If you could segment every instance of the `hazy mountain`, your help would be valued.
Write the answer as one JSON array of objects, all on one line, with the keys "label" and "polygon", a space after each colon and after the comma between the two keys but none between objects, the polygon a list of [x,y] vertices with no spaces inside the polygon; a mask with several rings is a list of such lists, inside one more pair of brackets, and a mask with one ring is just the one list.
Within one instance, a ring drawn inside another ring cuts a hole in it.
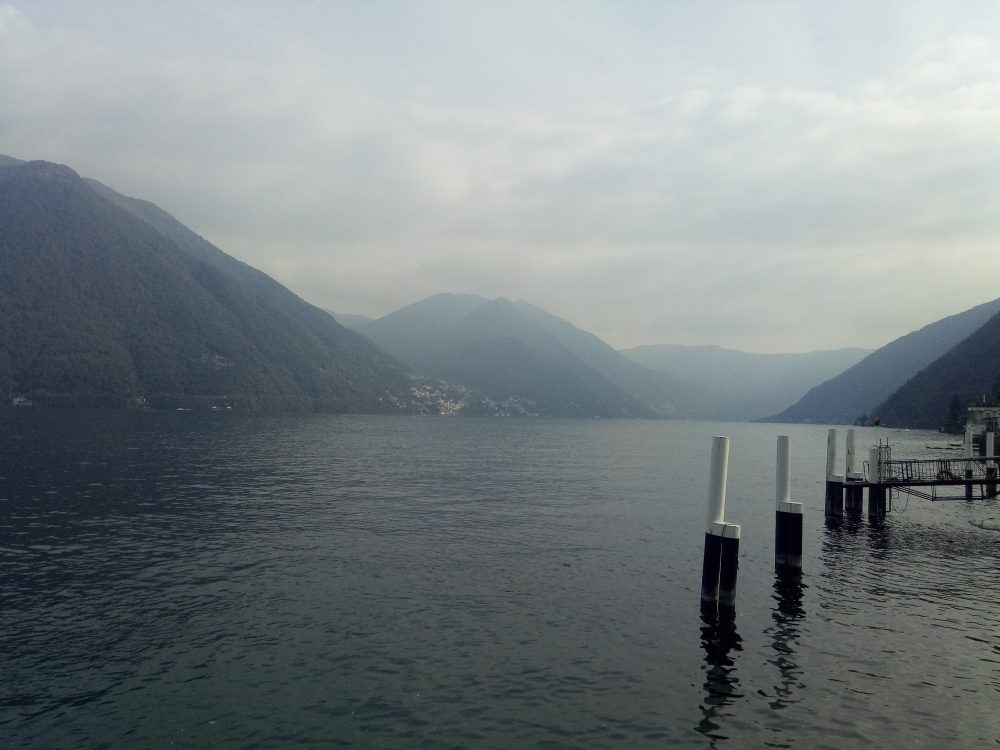
[{"label": "hazy mountain", "polygon": [[878,406],[911,378],[972,334],[1000,311],[1000,298],[933,323],[899,338],[879,349],[839,375],[812,389],[797,403],[771,418],[772,421],[848,424],[865,415],[874,415]]},{"label": "hazy mountain", "polygon": [[394,411],[407,402],[410,382],[400,365],[361,336],[345,328],[262,273],[224,254],[151,203],[127,198],[98,183],[83,180],[68,167],[44,162],[20,162],[6,157],[0,164],[0,391],[28,395],[37,401],[118,405],[142,396],[156,404],[225,402],[244,407],[318,408],[345,411]]},{"label": "hazy mountain", "polygon": [[[475,295],[439,294],[356,328],[388,352],[410,365],[416,371],[479,390],[496,398],[507,398],[516,394],[533,401],[539,414],[614,416],[677,416],[684,413],[678,403],[667,396],[673,384],[664,376],[631,363],[597,337],[580,330],[534,306],[501,298],[492,301]],[[649,384],[645,393],[631,386],[643,383],[644,377],[661,388],[657,391]]]},{"label": "hazy mountain", "polygon": [[375,318],[365,315],[353,314],[335,313],[331,311],[327,311],[331,315],[342,325],[353,330],[362,325],[372,322]]},{"label": "hazy mountain", "polygon": [[883,422],[894,426],[935,429],[945,427],[956,430],[964,424],[965,406],[991,392],[995,381],[1000,373],[1000,312],[970,335],[909,380],[884,402],[878,405],[873,411]]},{"label": "hazy mountain", "polygon": [[430,355],[442,352],[456,345],[459,325],[463,318],[488,302],[486,298],[474,295],[452,294],[438,294],[400,309],[367,324],[357,326],[356,330],[374,341],[386,351],[412,366],[421,365]]},{"label": "hazy mountain", "polygon": [[757,354],[711,346],[649,345],[621,351],[630,360],[671,376],[678,380],[699,384],[704,394],[701,410],[736,420],[750,420],[763,418],[797,401],[812,387],[829,379],[855,364],[871,351],[860,349],[843,349],[794,354]]},{"label": "hazy mountain", "polygon": [[521,301],[513,303],[526,317],[556,338],[560,343],[591,367],[622,389],[649,405],[660,416],[712,419],[730,418],[724,409],[716,409],[709,396],[698,384],[647,367],[626,357],[599,338],[534,305]]}]

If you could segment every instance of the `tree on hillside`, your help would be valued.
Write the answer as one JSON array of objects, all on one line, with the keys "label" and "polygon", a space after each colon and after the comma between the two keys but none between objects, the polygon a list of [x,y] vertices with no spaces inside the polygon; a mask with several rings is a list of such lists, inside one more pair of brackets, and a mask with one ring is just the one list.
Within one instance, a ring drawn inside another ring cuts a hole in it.
[{"label": "tree on hillside", "polygon": [[953,394],[949,402],[948,417],[947,425],[944,425],[944,431],[955,434],[963,432],[965,428],[968,403],[956,394]]}]

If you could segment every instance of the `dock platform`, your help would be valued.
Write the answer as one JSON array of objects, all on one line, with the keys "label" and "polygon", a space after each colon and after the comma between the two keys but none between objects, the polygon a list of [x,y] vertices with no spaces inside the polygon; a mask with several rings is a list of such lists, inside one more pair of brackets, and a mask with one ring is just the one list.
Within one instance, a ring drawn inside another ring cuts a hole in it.
[{"label": "dock platform", "polygon": [[974,456],[972,442],[966,439],[966,456],[928,459],[893,459],[889,444],[881,444],[871,448],[869,460],[864,462],[862,471],[855,471],[853,431],[848,431],[848,454],[847,471],[842,475],[835,475],[834,470],[836,462],[836,431],[831,429],[828,441],[828,461],[826,511],[827,517],[840,515],[845,509],[850,516],[862,513],[863,496],[867,490],[869,516],[881,516],[891,509],[893,495],[906,494],[936,502],[995,498],[998,494],[998,460],[990,450],[986,456]]}]

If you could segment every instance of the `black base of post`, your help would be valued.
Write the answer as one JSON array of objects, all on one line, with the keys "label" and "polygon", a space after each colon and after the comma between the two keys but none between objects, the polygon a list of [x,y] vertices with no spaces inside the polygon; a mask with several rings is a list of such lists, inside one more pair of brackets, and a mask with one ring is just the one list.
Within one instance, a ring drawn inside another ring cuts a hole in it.
[{"label": "black base of post", "polygon": [[787,553],[787,567],[791,569],[801,571],[802,567],[803,535],[803,513],[789,513],[790,518],[788,524],[788,532],[789,530]]},{"label": "black base of post", "polygon": [[997,495],[997,480],[998,472],[997,467],[993,466],[994,467],[987,467],[986,474],[987,479],[991,479],[994,481],[988,481],[985,486],[986,497],[991,498],[995,498]]},{"label": "black base of post", "polygon": [[884,517],[886,510],[886,487],[883,485],[871,485],[869,488],[869,495],[868,514],[870,518],[877,518]]},{"label": "black base of post", "polygon": [[788,514],[776,510],[775,519],[775,566],[777,570],[787,565],[788,545]]},{"label": "black base of post", "polygon": [[701,589],[701,604],[702,610],[712,610],[717,609],[719,601],[722,542],[721,536],[706,532],[705,539],[702,582]]},{"label": "black base of post", "polygon": [[843,493],[844,485],[842,481],[826,480],[825,515],[829,516],[840,515],[843,511]]},{"label": "black base of post", "polygon": [[719,587],[719,598],[718,602],[720,610],[735,610],[739,550],[740,540],[738,536],[734,538],[723,536],[721,543],[720,578]]},{"label": "black base of post", "polygon": [[845,508],[847,515],[854,517],[858,517],[862,515],[863,509],[863,487],[859,484],[854,484],[848,483],[845,487]]},{"label": "black base of post", "polygon": [[775,563],[776,569],[801,570],[802,564],[802,548],[803,516],[802,512],[790,512],[778,510],[775,517]]},{"label": "black base of post", "polygon": [[965,487],[965,499],[970,502],[973,498],[973,486],[971,481],[973,474],[971,470],[966,470],[965,475],[966,480],[969,482]]}]

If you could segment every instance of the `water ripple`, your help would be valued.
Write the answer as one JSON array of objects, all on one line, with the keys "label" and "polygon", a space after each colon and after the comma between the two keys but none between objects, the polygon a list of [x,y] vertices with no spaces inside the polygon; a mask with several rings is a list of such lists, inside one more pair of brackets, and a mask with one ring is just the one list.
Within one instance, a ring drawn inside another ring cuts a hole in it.
[{"label": "water ripple", "polygon": [[[148,414],[29,413],[0,424],[0,554],[3,627],[0,631],[0,725],[6,745],[29,747],[628,747],[689,746],[843,747],[867,745],[975,747],[994,744],[1000,732],[994,710],[1000,680],[999,586],[1000,536],[987,527],[996,510],[985,505],[911,503],[882,522],[821,520],[822,482],[800,479],[794,490],[809,504],[806,573],[799,579],[775,578],[771,569],[773,426],[733,424],[732,511],[744,525],[739,610],[735,622],[701,623],[696,607],[706,445],[720,424],[463,420]],[[802,426],[795,435],[805,477],[821,476],[826,432]]]}]

